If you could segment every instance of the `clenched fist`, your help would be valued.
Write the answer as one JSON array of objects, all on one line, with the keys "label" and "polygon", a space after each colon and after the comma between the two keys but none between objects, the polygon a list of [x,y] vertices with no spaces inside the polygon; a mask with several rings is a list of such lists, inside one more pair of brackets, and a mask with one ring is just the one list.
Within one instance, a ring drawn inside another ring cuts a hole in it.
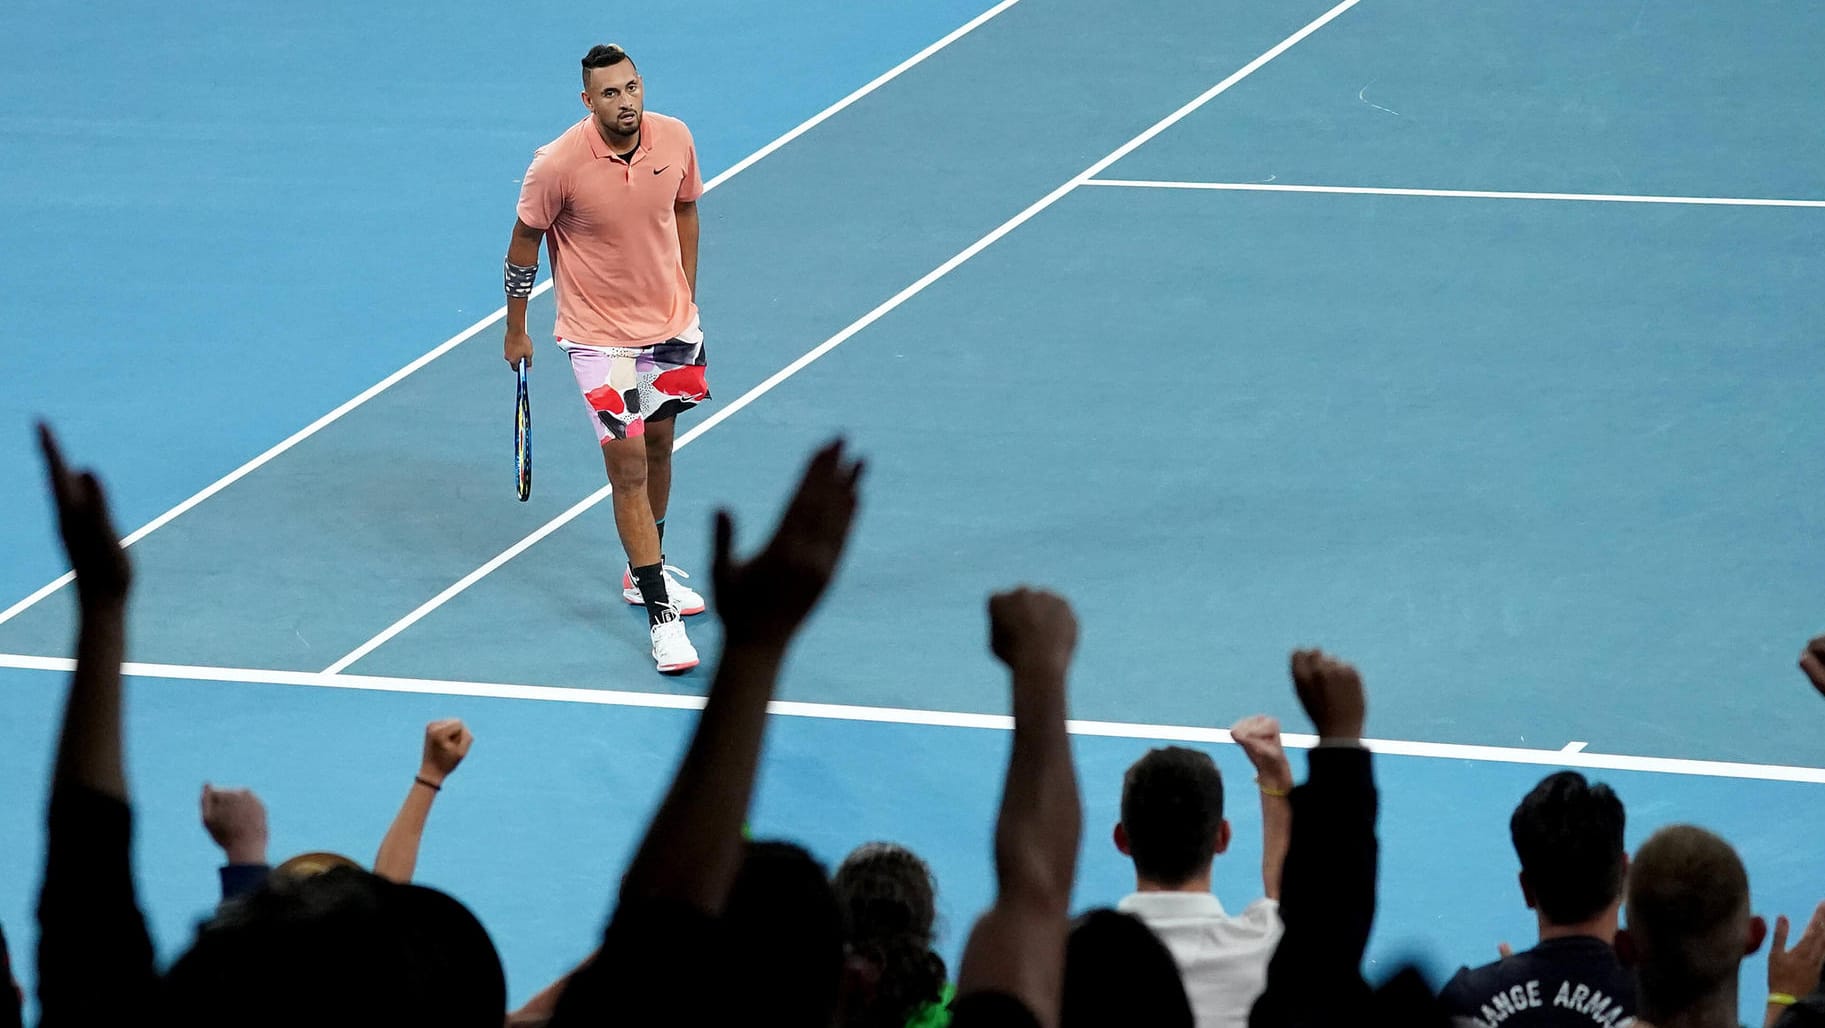
[{"label": "clenched fist", "polygon": [[1073,611],[1066,600],[1050,592],[1022,588],[994,595],[989,602],[992,652],[1014,671],[1046,671],[1062,675],[1068,669],[1076,644],[1078,627]]},{"label": "clenched fist", "polygon": [[1280,726],[1277,720],[1267,715],[1255,715],[1238,721],[1230,730],[1232,740],[1240,746],[1257,771],[1258,781],[1261,786],[1284,792],[1293,788],[1293,773],[1282,743]]},{"label": "clenched fist", "polygon": [[1364,724],[1366,703],[1362,683],[1356,669],[1317,650],[1303,650],[1292,654],[1291,669],[1298,698],[1315,725],[1321,738],[1360,739]]},{"label": "clenched fist", "polygon": [[217,845],[223,850],[229,864],[252,865],[265,864],[268,841],[267,815],[262,801],[249,789],[216,789],[206,782],[201,793],[201,813],[203,825]]},{"label": "clenched fist", "polygon": [[440,786],[447,775],[455,770],[467,754],[473,742],[473,736],[460,719],[446,719],[430,723],[426,729],[420,775]]}]

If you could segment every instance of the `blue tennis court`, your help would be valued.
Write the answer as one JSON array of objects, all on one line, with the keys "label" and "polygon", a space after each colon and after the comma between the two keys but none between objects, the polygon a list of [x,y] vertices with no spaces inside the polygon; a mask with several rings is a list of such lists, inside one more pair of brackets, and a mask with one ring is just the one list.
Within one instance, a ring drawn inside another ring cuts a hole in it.
[{"label": "blue tennis court", "polygon": [[[433,814],[417,876],[470,902],[496,937],[516,1004],[589,952],[620,869],[676,760],[709,669],[675,679],[653,673],[643,614],[619,601],[621,556],[588,418],[558,350],[542,344],[531,375],[538,467],[529,503],[511,491],[511,375],[500,358],[499,264],[530,151],[576,119],[575,59],[594,41],[621,41],[647,75],[650,107],[691,123],[705,164],[700,286],[715,399],[682,421],[668,558],[707,578],[711,511],[728,505],[750,543],[769,527],[807,451],[840,431],[871,461],[850,561],[785,674],[753,824],[834,860],[871,837],[905,841],[935,866],[950,958],[990,891],[989,841],[1006,748],[1006,691],[984,643],[988,591],[1027,580],[1069,595],[1085,628],[1072,693],[1086,814],[1079,905],[1113,903],[1133,882],[1109,841],[1124,767],[1159,738],[1206,744],[1234,782],[1249,775],[1221,728],[1259,711],[1304,731],[1284,665],[1294,646],[1321,645],[1363,668],[1383,790],[1381,904],[1371,957],[1420,956],[1440,973],[1532,937],[1505,831],[1511,806],[1550,766],[1593,768],[1629,805],[1631,843],[1675,819],[1713,827],[1743,851],[1760,913],[1802,915],[1823,893],[1804,841],[1825,830],[1825,712],[1792,663],[1820,628],[1825,297],[1825,9],[1806,3],[1599,2],[1549,14],[1522,2],[1005,0],[704,2],[687,12],[631,11],[614,24],[552,4],[521,15],[460,3],[434,17],[349,5],[271,12],[208,4],[179,11],[29,3],[0,16],[18,50],[6,61],[0,201],[13,313],[0,469],[15,485],[0,512],[1,913],[26,973],[44,790],[74,622],[29,424],[48,416],[73,459],[101,470],[136,564],[129,736],[141,895],[162,952],[176,953],[215,900],[217,855],[196,819],[201,782],[252,786],[272,809],[274,855],[325,848],[371,858],[431,718],[464,717],[478,744]],[[1237,855],[1218,862],[1217,894],[1233,909],[1258,893],[1257,810],[1234,789]],[[94,75],[132,51],[127,87],[96,108]],[[536,340],[554,317],[547,292],[529,317]],[[713,654],[714,618],[699,618],[691,637]]]}]

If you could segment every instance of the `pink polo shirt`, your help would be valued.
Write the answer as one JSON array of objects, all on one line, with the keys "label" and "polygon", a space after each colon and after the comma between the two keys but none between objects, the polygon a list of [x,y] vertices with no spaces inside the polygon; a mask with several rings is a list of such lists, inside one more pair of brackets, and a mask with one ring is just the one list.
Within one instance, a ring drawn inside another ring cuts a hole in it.
[{"label": "pink polo shirt", "polygon": [[637,150],[626,164],[614,155],[589,116],[537,151],[523,180],[517,215],[527,226],[545,231],[551,251],[557,304],[556,336],[563,341],[599,347],[646,346],[680,336],[697,315],[683,266],[673,203],[694,201],[704,192],[692,137],[683,121],[646,111]]}]

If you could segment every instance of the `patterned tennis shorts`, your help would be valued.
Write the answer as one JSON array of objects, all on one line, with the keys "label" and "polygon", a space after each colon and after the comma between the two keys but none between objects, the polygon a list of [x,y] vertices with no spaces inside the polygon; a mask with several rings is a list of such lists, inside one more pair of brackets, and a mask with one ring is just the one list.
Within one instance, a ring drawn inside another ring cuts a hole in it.
[{"label": "patterned tennis shorts", "polygon": [[566,349],[578,384],[592,416],[599,444],[608,441],[643,437],[647,423],[668,420],[710,398],[707,382],[707,362],[701,329],[695,321],[680,337],[645,348],[592,348],[558,341]]}]

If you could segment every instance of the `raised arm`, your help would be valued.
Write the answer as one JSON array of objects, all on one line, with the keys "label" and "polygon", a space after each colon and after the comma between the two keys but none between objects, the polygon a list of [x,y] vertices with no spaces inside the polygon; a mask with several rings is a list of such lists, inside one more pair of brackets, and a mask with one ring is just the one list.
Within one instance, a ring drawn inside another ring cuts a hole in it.
[{"label": "raised arm", "polygon": [[840,441],[821,449],[811,461],[770,542],[753,559],[743,562],[733,556],[733,521],[725,511],[717,514],[713,571],[714,603],[724,628],[723,648],[705,705],[689,747],[622,883],[622,898],[678,901],[711,915],[721,910],[743,858],[742,828],[751,797],[768,705],[788,646],[825,591],[841,559],[857,505],[862,463],[847,459]]},{"label": "raised arm", "polygon": [[395,882],[406,883],[412,878],[431,806],[446,780],[466,756],[473,742],[473,736],[459,719],[446,719],[427,724],[419,770],[395,818],[382,841],[374,863],[374,874]]},{"label": "raised arm", "polygon": [[69,470],[50,428],[40,425],[40,442],[49,470],[63,540],[75,575],[79,612],[76,665],[68,695],[56,761],[54,786],[79,786],[124,802],[128,798],[123,764],[120,714],[125,635],[125,607],[131,580],[130,566],[113,529],[101,485],[92,473]]},{"label": "raised arm", "polygon": [[111,522],[103,489],[92,473],[69,470],[49,428],[40,425],[40,437],[64,544],[75,576],[79,618],[75,668],[67,697],[52,781],[44,879],[40,895],[38,965],[41,1025],[128,1023],[147,1014],[155,983],[152,946],[136,901],[131,862],[131,817],[122,754],[121,721],[125,612],[132,571]]},{"label": "raised arm", "polygon": [[1271,900],[1279,900],[1284,864],[1291,837],[1293,774],[1282,744],[1280,726],[1276,719],[1265,715],[1256,715],[1240,721],[1231,728],[1232,739],[1240,746],[1256,769],[1262,816],[1262,875],[1264,895]]},{"label": "raised arm", "polygon": [[997,898],[972,931],[959,972],[958,1001],[960,1023],[970,1005],[1017,1001],[1045,1028],[1059,1024],[1069,907],[1081,826],[1080,800],[1066,726],[1066,680],[1077,637],[1076,619],[1067,603],[1055,595],[1021,589],[990,599],[991,648],[1011,671],[1014,733],[995,839]]},{"label": "raised arm", "polygon": [[1310,770],[1307,781],[1293,791],[1291,837],[1284,865],[1280,914],[1286,931],[1269,965],[1266,990],[1250,1013],[1249,1028],[1301,1028],[1351,1023],[1366,1007],[1370,994],[1360,966],[1374,915],[1378,848],[1375,832],[1377,804],[1369,753],[1361,743],[1366,704],[1362,682],[1355,669],[1316,650],[1292,654],[1292,675],[1299,700],[1319,732],[1319,746],[1309,754]]},{"label": "raised arm", "polygon": [[267,852],[269,837],[266,808],[257,795],[248,789],[217,789],[205,782],[200,799],[202,823],[214,842],[224,852],[225,864],[220,870],[222,900],[227,901],[254,891],[264,882],[270,871]]},{"label": "raised arm", "polygon": [[1767,980],[1769,997],[1765,1009],[1764,1028],[1800,1028],[1821,1023],[1820,977],[1825,965],[1825,901],[1816,907],[1801,937],[1790,950],[1787,946],[1791,925],[1785,914],[1777,917],[1768,958]]}]

